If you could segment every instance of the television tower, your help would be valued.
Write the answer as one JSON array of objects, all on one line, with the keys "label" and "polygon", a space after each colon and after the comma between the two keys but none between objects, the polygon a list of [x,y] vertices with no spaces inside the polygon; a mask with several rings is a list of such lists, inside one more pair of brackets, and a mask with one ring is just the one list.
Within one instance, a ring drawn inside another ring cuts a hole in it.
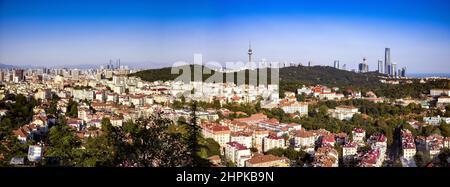
[{"label": "television tower", "polygon": [[252,57],[253,52],[251,48],[251,41],[249,41],[249,45],[248,54],[249,55],[248,59],[249,57],[248,62],[248,68],[250,68],[251,67]]}]

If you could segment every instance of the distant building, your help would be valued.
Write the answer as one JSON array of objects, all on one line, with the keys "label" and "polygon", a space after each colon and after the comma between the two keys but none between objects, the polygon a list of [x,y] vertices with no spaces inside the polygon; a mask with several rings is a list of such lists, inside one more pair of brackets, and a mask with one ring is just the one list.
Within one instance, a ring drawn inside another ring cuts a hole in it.
[{"label": "distant building", "polygon": [[443,105],[450,104],[450,97],[448,96],[440,96],[437,101],[437,105],[439,106]]},{"label": "distant building", "polygon": [[434,97],[436,96],[447,95],[445,96],[450,96],[450,89],[431,89],[430,91],[430,95]]},{"label": "distant building", "polygon": [[328,112],[331,116],[332,117],[336,118],[340,120],[351,120],[354,114],[360,113],[358,108],[356,107],[351,106],[347,106],[341,105],[342,106],[338,106],[334,109],[329,109]]},{"label": "distant building", "polygon": [[385,69],[385,74],[391,75],[390,66],[391,61],[390,52],[390,48],[385,48],[385,60],[384,62],[385,66],[384,71]]},{"label": "distant building", "polygon": [[303,102],[300,102],[295,101],[291,102],[284,102],[280,103],[280,108],[286,113],[290,114],[294,113],[298,113],[302,116],[304,116],[308,114],[308,104]]},{"label": "distant building", "polygon": [[406,67],[403,67],[400,72],[399,76],[402,77],[406,77]]},{"label": "distant building", "polygon": [[439,116],[433,117],[423,117],[423,121],[428,124],[436,126],[439,126],[441,122],[443,122],[447,124],[450,124],[450,117],[442,117],[438,115]]},{"label": "distant building", "polygon": [[378,60],[378,73],[383,73],[383,61],[382,60]]},{"label": "distant building", "polygon": [[339,69],[340,69],[340,67],[339,60],[335,60],[334,63],[334,68]]},{"label": "distant building", "polygon": [[366,62],[366,58],[363,58],[363,62],[359,64],[359,65],[358,69],[360,73],[365,73],[369,71],[369,68],[367,63]]},{"label": "distant building", "polygon": [[398,77],[397,72],[397,64],[395,63],[391,63],[391,72],[390,76],[393,77]]}]

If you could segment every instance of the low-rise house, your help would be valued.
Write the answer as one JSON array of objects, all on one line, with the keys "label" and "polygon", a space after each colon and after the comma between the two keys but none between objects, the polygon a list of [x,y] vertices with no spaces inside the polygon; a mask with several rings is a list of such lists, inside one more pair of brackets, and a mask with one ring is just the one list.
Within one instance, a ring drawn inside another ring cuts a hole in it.
[{"label": "low-rise house", "polygon": [[358,145],[363,146],[365,143],[366,131],[364,129],[360,128],[355,128],[352,132],[352,138],[353,142],[359,143],[358,144]]},{"label": "low-rise house", "polygon": [[366,153],[361,156],[359,166],[362,167],[381,167],[383,163],[384,159],[384,157],[381,153],[380,149],[376,148],[378,149],[373,150],[375,149],[370,150]]},{"label": "low-rise house", "polygon": [[341,133],[337,133],[335,136],[336,140],[336,143],[340,145],[344,145],[348,140],[348,135],[344,132],[339,132]]},{"label": "low-rise house", "polygon": [[326,147],[322,147],[318,148],[314,155],[314,160],[312,164],[313,167],[338,167],[339,162],[338,153],[337,151],[330,146],[324,146]]},{"label": "low-rise house", "polygon": [[306,116],[308,113],[308,104],[304,102],[291,101],[287,101],[283,100],[284,101],[280,102],[279,106],[285,113],[290,114],[297,113],[301,115],[299,116]]},{"label": "low-rise house", "polygon": [[323,136],[321,139],[322,146],[333,146],[331,147],[335,146],[336,141],[335,136],[334,134],[328,134],[330,135]]},{"label": "low-rise house", "polygon": [[121,127],[123,124],[123,118],[119,116],[114,116],[110,118],[111,125],[117,127]]},{"label": "low-rise house", "polygon": [[13,130],[13,135],[14,133],[15,137],[16,135],[20,143],[26,143],[28,139],[29,132],[28,132],[24,129],[21,127],[19,129],[15,130]]},{"label": "low-rise house", "polygon": [[448,96],[440,96],[437,101],[437,104],[438,106],[450,104],[450,97]]},{"label": "low-rise house", "polygon": [[246,167],[289,167],[290,165],[290,161],[288,158],[284,157],[280,157],[272,155],[265,155],[257,154],[259,155],[254,155],[251,159],[247,160],[245,164]]},{"label": "low-rise house", "polygon": [[67,121],[67,125],[77,130],[80,130],[83,124],[83,121],[81,119],[75,118],[69,118]]},{"label": "low-rise house", "polygon": [[443,147],[446,148],[450,149],[450,137],[446,137],[445,139],[444,137],[443,143]]},{"label": "low-rise house", "polygon": [[447,95],[445,96],[450,96],[450,89],[431,89],[430,91],[430,95],[434,97],[436,96]]},{"label": "low-rise house", "polygon": [[437,126],[441,124],[441,122],[443,122],[447,124],[450,124],[450,117],[442,117],[438,115],[439,116],[433,117],[424,117],[423,120],[425,123],[429,123],[428,124]]},{"label": "low-rise house", "polygon": [[355,142],[348,142],[344,145],[343,146],[343,156],[344,160],[348,160],[346,159],[351,158],[357,154],[357,152],[358,144]]},{"label": "low-rise house", "polygon": [[329,113],[331,117],[336,118],[340,120],[351,120],[354,114],[358,114],[360,113],[358,108],[356,107],[350,106],[346,106],[342,105],[340,106],[339,106],[334,109],[329,109],[328,112]]},{"label": "low-rise house", "polygon": [[426,153],[430,156],[428,157],[433,158],[439,154],[444,147],[444,137],[440,135],[436,134],[431,134],[433,135],[428,136],[425,141],[426,149]]}]

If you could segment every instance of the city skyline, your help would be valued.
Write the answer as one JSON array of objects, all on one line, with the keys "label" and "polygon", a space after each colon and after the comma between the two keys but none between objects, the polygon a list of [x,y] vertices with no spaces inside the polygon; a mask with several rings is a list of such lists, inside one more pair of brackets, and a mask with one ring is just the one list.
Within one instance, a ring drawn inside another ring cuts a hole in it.
[{"label": "city skyline", "polygon": [[6,29],[0,29],[0,63],[15,65],[55,66],[85,64],[105,64],[111,59],[122,59],[123,64],[132,63],[147,64],[151,67],[171,66],[176,61],[193,62],[193,53],[202,53],[205,61],[217,61],[223,63],[231,61],[247,61],[248,40],[252,40],[252,59],[259,62],[262,58],[273,61],[301,63],[306,66],[309,61],[314,65],[333,66],[333,61],[338,60],[341,66],[346,65],[348,69],[356,69],[362,58],[366,58],[371,71],[377,71],[378,60],[385,60],[384,49],[391,48],[390,61],[400,67],[407,66],[410,73],[450,73],[450,68],[445,68],[450,61],[450,36],[449,1],[414,1],[407,3],[400,1],[367,2],[347,1],[343,3],[329,1],[313,2],[295,2],[287,1],[283,3],[268,1],[262,4],[255,1],[240,2],[236,1],[216,2],[197,1],[188,3],[176,1],[165,2],[161,1],[134,1],[127,3],[118,0],[108,4],[104,1],[87,2],[83,1],[71,2],[43,1],[36,3],[29,1],[7,1],[0,2],[0,27]]}]

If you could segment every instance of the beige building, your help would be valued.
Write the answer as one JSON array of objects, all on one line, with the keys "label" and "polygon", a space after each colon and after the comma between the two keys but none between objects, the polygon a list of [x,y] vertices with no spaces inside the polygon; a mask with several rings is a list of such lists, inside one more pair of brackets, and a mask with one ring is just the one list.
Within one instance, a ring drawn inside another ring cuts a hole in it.
[{"label": "beige building", "polygon": [[250,159],[245,162],[246,167],[288,167],[290,166],[290,162],[288,158],[284,157],[280,157],[272,155],[255,155]]}]

